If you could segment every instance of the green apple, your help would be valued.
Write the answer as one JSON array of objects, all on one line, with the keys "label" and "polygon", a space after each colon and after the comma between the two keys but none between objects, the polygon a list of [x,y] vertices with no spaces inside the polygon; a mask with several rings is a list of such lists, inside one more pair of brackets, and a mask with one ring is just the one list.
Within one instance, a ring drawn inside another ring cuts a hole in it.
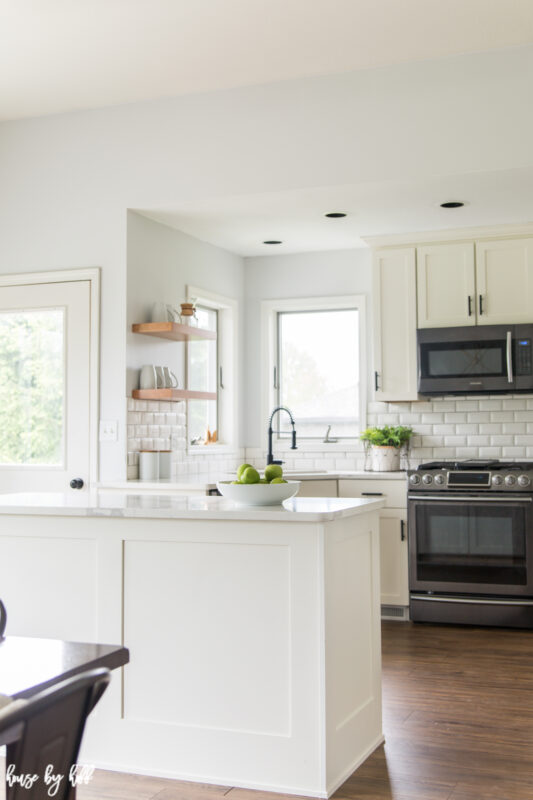
[{"label": "green apple", "polygon": [[264,477],[270,482],[277,478],[282,478],[283,474],[282,466],[275,464],[270,464],[265,467],[264,473]]},{"label": "green apple", "polygon": [[269,482],[272,484],[285,484],[288,482],[285,480],[281,477],[275,477]]},{"label": "green apple", "polygon": [[256,469],[250,466],[242,473],[241,479],[241,483],[246,484],[252,484],[259,483],[260,479],[259,473]]},{"label": "green apple", "polygon": [[237,479],[240,480],[245,470],[251,467],[252,465],[245,463],[239,466],[237,470]]}]

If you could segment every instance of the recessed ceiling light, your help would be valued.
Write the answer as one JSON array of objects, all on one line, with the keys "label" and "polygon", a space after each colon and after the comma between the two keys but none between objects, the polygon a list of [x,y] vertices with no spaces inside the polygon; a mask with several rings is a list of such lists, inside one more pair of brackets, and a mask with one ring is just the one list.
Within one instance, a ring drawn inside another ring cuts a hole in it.
[{"label": "recessed ceiling light", "polygon": [[450,209],[458,208],[462,207],[466,204],[465,203],[460,201],[449,201],[440,204],[440,207]]},{"label": "recessed ceiling light", "polygon": [[329,212],[331,213],[326,213],[325,216],[329,218],[342,218],[347,216],[347,214],[343,212]]},{"label": "recessed ceiling light", "polygon": [[263,241],[263,244],[270,245],[277,245],[282,243],[282,241],[278,240],[267,240]]}]

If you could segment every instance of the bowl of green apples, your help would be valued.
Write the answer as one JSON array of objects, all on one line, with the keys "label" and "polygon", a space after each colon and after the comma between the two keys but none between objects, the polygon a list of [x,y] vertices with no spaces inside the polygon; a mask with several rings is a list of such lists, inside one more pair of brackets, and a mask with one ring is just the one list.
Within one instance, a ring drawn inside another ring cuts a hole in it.
[{"label": "bowl of green apples", "polygon": [[236,479],[232,481],[219,481],[216,486],[222,496],[240,505],[247,506],[267,506],[278,505],[297,494],[300,487],[300,481],[288,481],[283,478],[283,471],[281,465],[271,464],[265,467],[262,475],[253,465],[246,463],[239,466],[236,475]]}]

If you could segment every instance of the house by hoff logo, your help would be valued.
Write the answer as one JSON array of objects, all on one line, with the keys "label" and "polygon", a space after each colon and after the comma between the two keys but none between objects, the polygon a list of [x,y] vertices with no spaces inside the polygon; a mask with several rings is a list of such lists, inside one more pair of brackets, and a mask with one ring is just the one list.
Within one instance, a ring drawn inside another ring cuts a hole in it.
[{"label": "house by hoff logo", "polygon": [[88,784],[92,778],[95,770],[95,766],[85,766],[74,764],[71,768],[67,777],[61,773],[55,773],[52,763],[46,767],[43,777],[37,774],[25,773],[16,774],[14,764],[10,764],[6,770],[6,784],[11,787],[17,784],[23,789],[30,790],[41,779],[48,788],[47,792],[48,796],[55,797],[65,777],[72,786],[76,786],[82,784]]}]

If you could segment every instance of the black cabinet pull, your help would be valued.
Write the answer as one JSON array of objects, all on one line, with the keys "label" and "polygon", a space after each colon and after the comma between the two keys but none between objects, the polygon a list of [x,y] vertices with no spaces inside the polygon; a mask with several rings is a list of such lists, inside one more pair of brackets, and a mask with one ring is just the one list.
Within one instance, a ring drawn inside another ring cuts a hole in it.
[{"label": "black cabinet pull", "polygon": [[70,487],[73,489],[82,489],[84,485],[84,481],[80,478],[75,478],[70,481]]},{"label": "black cabinet pull", "polygon": [[363,492],[362,491],[361,496],[383,496],[383,493],[381,492]]},{"label": "black cabinet pull", "polygon": [[401,541],[403,541],[406,539],[405,530],[405,522],[403,519],[400,521],[401,531]]},{"label": "black cabinet pull", "polygon": [[378,391],[379,387],[378,382],[379,375],[378,371],[375,371],[374,375],[375,377],[375,391]]},{"label": "black cabinet pull", "polygon": [[483,297],[481,293],[479,296],[479,311],[480,315],[483,315]]},{"label": "black cabinet pull", "polygon": [[468,295],[468,315],[469,317],[472,316],[472,296]]}]

